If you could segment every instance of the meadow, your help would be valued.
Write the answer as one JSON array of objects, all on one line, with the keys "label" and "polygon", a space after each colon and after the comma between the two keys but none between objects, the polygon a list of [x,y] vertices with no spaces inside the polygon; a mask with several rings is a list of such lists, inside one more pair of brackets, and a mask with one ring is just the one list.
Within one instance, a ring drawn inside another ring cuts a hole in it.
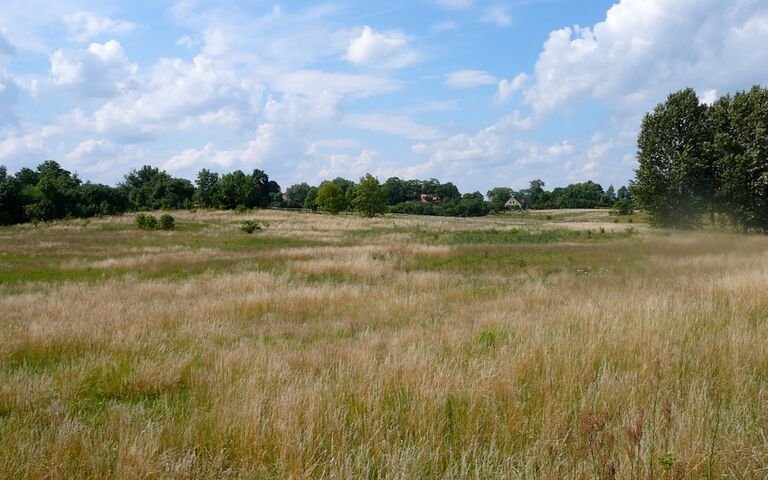
[{"label": "meadow", "polygon": [[[768,237],[709,231],[681,232],[648,229],[638,217],[614,219],[605,211],[558,211],[468,219],[392,216],[369,219],[267,210],[243,212],[175,211],[177,229],[169,232],[138,230],[131,215],[0,228],[0,478],[196,478],[400,478],[691,479],[768,477]],[[269,225],[251,236],[240,231],[240,222],[254,219]]]}]

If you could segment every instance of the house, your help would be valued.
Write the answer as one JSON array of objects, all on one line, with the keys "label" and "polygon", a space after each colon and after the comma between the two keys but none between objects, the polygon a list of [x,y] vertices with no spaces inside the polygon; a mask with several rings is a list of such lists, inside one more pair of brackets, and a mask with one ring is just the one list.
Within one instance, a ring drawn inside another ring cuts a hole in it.
[{"label": "house", "polygon": [[511,198],[505,203],[505,207],[509,209],[518,209],[522,210],[523,209],[522,205],[518,200],[513,197],[509,197]]},{"label": "house", "polygon": [[435,195],[420,193],[419,198],[420,203],[427,203],[440,204],[441,200],[439,196]]}]

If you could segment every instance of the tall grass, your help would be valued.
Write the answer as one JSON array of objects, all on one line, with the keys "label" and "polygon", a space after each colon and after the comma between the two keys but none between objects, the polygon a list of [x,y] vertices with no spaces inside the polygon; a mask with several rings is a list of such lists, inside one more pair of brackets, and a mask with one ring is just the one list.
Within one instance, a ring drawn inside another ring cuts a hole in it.
[{"label": "tall grass", "polygon": [[[0,478],[764,478],[768,467],[768,239],[711,234],[641,234],[575,243],[570,233],[546,242],[487,242],[490,230],[530,229],[534,237],[544,226],[497,219],[441,222],[406,218],[369,220],[262,211],[271,224],[253,245],[239,230],[240,218],[230,213],[174,214],[181,222],[201,222],[205,228],[160,234],[159,247],[146,247],[146,233],[101,227],[123,219],[96,220],[86,228],[62,226],[3,230],[0,260],[8,279],[26,267],[10,258],[45,256],[44,270],[69,272],[68,276],[0,286]],[[512,269],[496,269],[491,262],[518,248],[528,261]],[[141,276],[143,270],[175,271],[199,264],[187,276]],[[445,231],[437,242],[423,236],[424,229]],[[108,273],[116,267],[121,271],[91,282],[92,272]],[[375,234],[349,236],[350,230]]]}]

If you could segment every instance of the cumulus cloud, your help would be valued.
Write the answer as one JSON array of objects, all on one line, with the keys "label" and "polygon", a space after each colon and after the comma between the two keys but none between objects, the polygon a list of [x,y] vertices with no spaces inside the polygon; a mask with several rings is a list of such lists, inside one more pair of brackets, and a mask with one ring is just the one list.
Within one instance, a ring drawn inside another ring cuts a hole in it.
[{"label": "cumulus cloud", "polygon": [[345,116],[345,123],[351,127],[394,135],[416,140],[427,140],[439,138],[439,131],[432,127],[426,125],[418,124],[409,118],[404,116],[383,114],[379,113],[356,113]]},{"label": "cumulus cloud", "polygon": [[523,89],[529,79],[528,75],[524,73],[520,73],[510,81],[503,79],[499,81],[497,97],[496,98],[497,103],[502,104],[508,101],[514,93]]},{"label": "cumulus cloud", "polygon": [[484,70],[459,70],[450,73],[445,76],[445,85],[454,88],[472,88],[480,86],[492,85],[497,83],[498,79]]},{"label": "cumulus cloud", "polygon": [[128,33],[134,30],[138,26],[134,23],[126,20],[114,19],[93,12],[83,11],[79,11],[65,16],[63,20],[70,34],[70,39],[80,42],[85,42],[104,35],[118,35]]},{"label": "cumulus cloud", "polygon": [[451,10],[460,10],[470,8],[475,4],[474,0],[434,0],[434,3],[443,8]]},{"label": "cumulus cloud", "polygon": [[344,59],[354,64],[387,68],[401,68],[413,63],[416,57],[414,53],[408,49],[408,38],[402,33],[397,31],[385,32],[377,32],[368,26],[364,26],[361,33],[350,40]]},{"label": "cumulus cloud", "polygon": [[67,49],[61,49],[54,52],[50,57],[51,67],[51,81],[54,86],[72,91],[84,97],[111,97],[135,87],[138,68],[135,64],[130,63],[120,43],[115,40],[111,40],[103,44],[93,43],[86,49],[71,50]]},{"label": "cumulus cloud", "polygon": [[197,56],[191,63],[178,59],[162,59],[154,66],[147,78],[143,78],[138,86],[106,102],[89,117],[76,109],[66,120],[84,130],[104,135],[126,142],[145,140],[158,132],[204,126],[221,125],[236,126],[247,120],[259,107],[258,103],[264,87],[241,78],[233,71],[219,68]]},{"label": "cumulus cloud", "polygon": [[19,165],[30,163],[39,162],[45,159],[49,151],[47,144],[47,140],[52,137],[61,133],[59,128],[51,126],[46,126],[37,131],[26,133],[20,135],[14,132],[10,133],[3,141],[0,141],[0,161],[8,161],[13,162]]},{"label": "cumulus cloud", "polygon": [[718,0],[621,0],[608,11],[605,20],[591,27],[569,27],[551,32],[536,63],[533,84],[525,91],[525,99],[538,112],[548,112],[587,98],[604,100],[614,107],[632,112],[645,110],[662,99],[670,91],[689,86],[705,92],[710,90],[729,91],[750,87],[744,80],[759,82],[768,80],[768,63],[764,61],[768,53],[768,4],[751,0],[736,0],[725,2]]}]

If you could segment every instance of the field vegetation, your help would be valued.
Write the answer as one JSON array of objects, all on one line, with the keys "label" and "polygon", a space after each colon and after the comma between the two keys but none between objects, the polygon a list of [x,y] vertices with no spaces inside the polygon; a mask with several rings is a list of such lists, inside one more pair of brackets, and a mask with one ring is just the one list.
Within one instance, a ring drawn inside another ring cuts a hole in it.
[{"label": "field vegetation", "polygon": [[768,238],[711,231],[684,232],[649,230],[636,215],[610,216],[607,211],[562,210],[467,219],[400,216],[369,218],[261,210],[237,211],[173,211],[173,230],[140,229],[133,215],[0,227],[0,478],[604,478],[766,478],[768,464]]}]

